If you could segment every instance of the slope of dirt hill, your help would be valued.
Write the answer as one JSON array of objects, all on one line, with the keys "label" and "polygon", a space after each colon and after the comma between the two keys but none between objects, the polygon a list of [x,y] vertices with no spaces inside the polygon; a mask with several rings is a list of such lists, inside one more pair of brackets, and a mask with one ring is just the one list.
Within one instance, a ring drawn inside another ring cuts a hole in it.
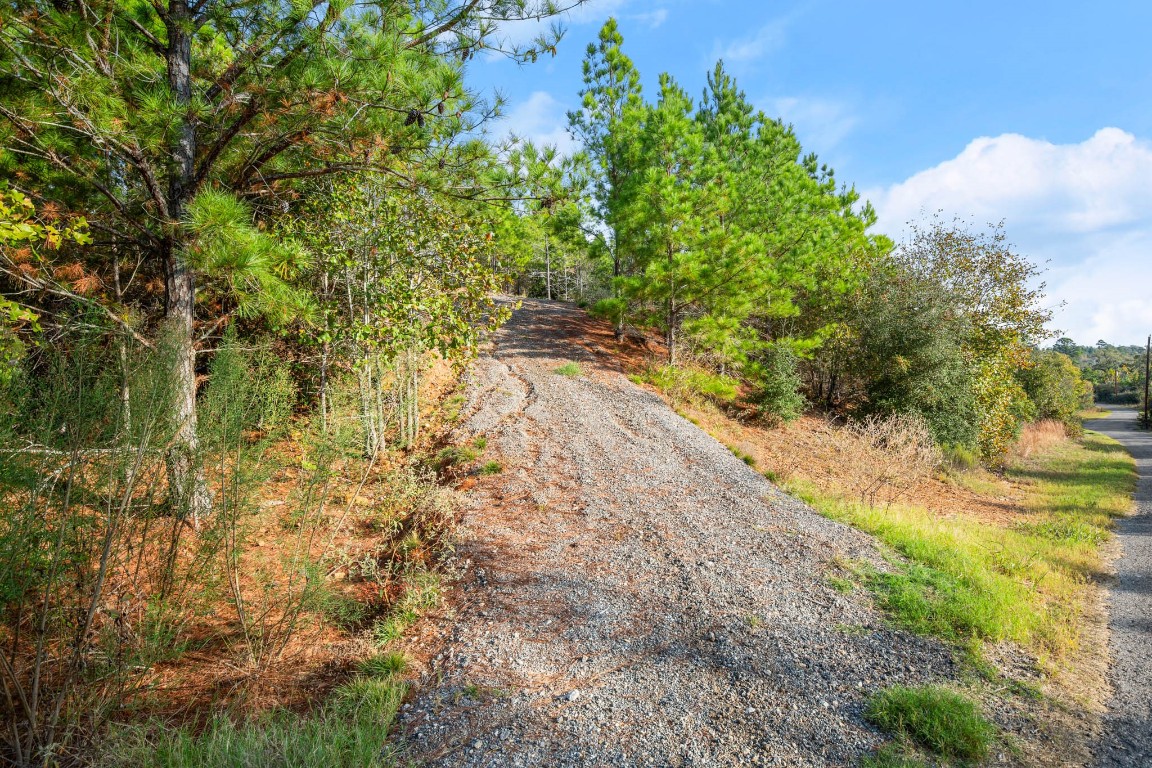
[{"label": "slope of dirt hill", "polygon": [[463,573],[453,599],[454,615],[423,641],[427,663],[415,698],[403,710],[401,734],[407,756],[424,764],[472,766],[584,766],[850,765],[883,740],[861,715],[867,696],[882,686],[948,680],[956,675],[950,651],[938,642],[891,629],[861,593],[840,594],[827,579],[847,560],[881,561],[869,537],[821,517],[774,486],[721,445],[622,374],[614,357],[580,331],[588,317],[578,310],[541,302],[524,302],[474,369],[457,441],[488,440],[481,461],[496,461],[503,471],[480,478],[468,498],[457,556]]}]

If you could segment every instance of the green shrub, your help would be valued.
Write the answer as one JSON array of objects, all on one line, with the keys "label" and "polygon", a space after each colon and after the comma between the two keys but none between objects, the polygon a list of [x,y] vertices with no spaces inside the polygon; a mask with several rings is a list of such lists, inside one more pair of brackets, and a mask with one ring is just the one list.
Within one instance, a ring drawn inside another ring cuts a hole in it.
[{"label": "green shrub", "polygon": [[979,760],[987,755],[996,733],[995,727],[981,715],[974,702],[957,692],[939,686],[925,685],[917,687],[895,686],[875,694],[868,703],[865,714],[868,719],[880,728],[897,736],[909,738],[932,752],[948,759]]},{"label": "green shrub", "polygon": [[627,302],[619,298],[607,298],[596,301],[589,310],[589,314],[595,317],[610,321],[614,326],[618,326],[622,323],[624,315],[627,309]]},{"label": "green shrub", "polygon": [[900,270],[879,270],[871,275],[850,313],[849,324],[854,330],[851,347],[845,352],[844,361],[851,375],[862,383],[866,394],[864,410],[886,414],[915,412],[924,418],[939,444],[974,446],[977,440],[980,415],[975,402],[974,372],[962,349],[967,328],[954,307],[955,299],[947,289],[930,279]]},{"label": "green shrub", "polygon": [[757,368],[757,376],[759,383],[754,399],[763,417],[771,422],[790,422],[802,415],[808,403],[800,391],[802,382],[798,367],[798,358],[790,347],[784,344],[775,344],[770,346]]},{"label": "green shrub", "polygon": [[440,450],[436,455],[434,461],[435,466],[442,470],[455,466],[473,461],[477,458],[477,452],[473,448],[466,446],[449,446]]},{"label": "green shrub", "polygon": [[1061,422],[1075,434],[1079,433],[1081,426],[1078,414],[1085,405],[1085,395],[1091,391],[1091,385],[1083,379],[1080,370],[1067,355],[1051,350],[1033,350],[1031,357],[1031,366],[1017,371],[1017,379],[1035,407],[1035,419],[1054,419]]}]

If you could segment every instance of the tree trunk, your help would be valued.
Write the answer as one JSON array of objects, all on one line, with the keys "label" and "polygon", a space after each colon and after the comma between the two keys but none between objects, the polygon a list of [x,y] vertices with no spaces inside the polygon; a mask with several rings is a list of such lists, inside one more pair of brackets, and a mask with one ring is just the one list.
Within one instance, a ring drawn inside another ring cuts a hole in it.
[{"label": "tree trunk", "polygon": [[551,267],[549,243],[548,235],[545,231],[545,239],[544,243],[546,262],[546,297],[548,300],[552,300]]},{"label": "tree trunk", "polygon": [[677,317],[675,301],[675,290],[676,286],[675,279],[672,269],[674,265],[674,251],[671,242],[667,250],[667,254],[670,276],[669,293],[667,303],[667,314],[666,319],[667,329],[666,333],[667,361],[668,366],[674,366],[676,362],[675,335],[675,326]]},{"label": "tree trunk", "polygon": [[[174,131],[167,205],[170,227],[163,253],[166,283],[166,318],[172,347],[171,376],[174,393],[173,414],[177,429],[167,458],[171,502],[178,513],[189,515],[197,527],[201,518],[210,512],[211,502],[204,476],[197,432],[194,331],[195,277],[182,252],[183,242],[179,235],[180,223],[193,190],[195,151],[195,126],[190,111],[182,115]],[[181,0],[171,0],[166,21],[168,38],[167,63],[169,86],[175,102],[191,110],[191,9]]]},{"label": "tree trunk", "polygon": [[[613,297],[619,299],[619,290],[618,279],[622,273],[622,266],[618,236],[614,233],[612,246],[613,262]],[[624,340],[624,314],[621,310],[616,319],[614,330],[615,339],[618,343]]]}]

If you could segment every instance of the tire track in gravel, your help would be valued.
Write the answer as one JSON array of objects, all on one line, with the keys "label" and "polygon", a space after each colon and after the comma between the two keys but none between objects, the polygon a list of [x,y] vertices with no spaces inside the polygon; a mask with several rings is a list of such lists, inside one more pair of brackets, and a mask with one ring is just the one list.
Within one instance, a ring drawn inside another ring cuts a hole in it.
[{"label": "tire track in gravel", "polygon": [[[502,475],[481,478],[467,498],[457,552],[463,574],[453,599],[458,612],[427,649],[430,661],[400,719],[406,756],[422,764],[441,766],[847,766],[883,739],[861,716],[867,696],[879,687],[956,678],[950,652],[938,642],[890,629],[862,594],[841,594],[828,587],[827,572],[841,559],[880,560],[868,536],[827,520],[783,493],[651,393],[626,380],[613,356],[590,352],[575,329],[586,319],[578,310],[544,302],[526,302],[497,336],[495,350],[477,363],[456,442],[487,437],[485,459],[494,458],[506,467]],[[580,360],[586,375],[572,378],[553,373],[569,360]]]}]

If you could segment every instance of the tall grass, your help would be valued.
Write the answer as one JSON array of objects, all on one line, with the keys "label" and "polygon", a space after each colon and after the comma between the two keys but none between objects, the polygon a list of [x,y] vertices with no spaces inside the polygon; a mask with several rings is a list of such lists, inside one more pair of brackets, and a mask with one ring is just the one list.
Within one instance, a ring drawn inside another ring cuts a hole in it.
[{"label": "tall grass", "polygon": [[1132,460],[1116,442],[1091,433],[1081,441],[1054,444],[1009,469],[1007,474],[1023,486],[1026,496],[1024,520],[1010,527],[959,514],[945,517],[908,504],[877,508],[823,492],[810,484],[793,483],[791,489],[825,515],[871,533],[902,557],[888,571],[870,570],[862,577],[895,622],[913,631],[935,635],[951,640],[1012,640],[1043,654],[1058,658],[1077,648],[1087,581],[1100,570],[1099,544],[1107,538],[1114,520],[1129,511],[1135,478]]},{"label": "tall grass", "polygon": [[199,733],[191,728],[168,728],[161,725],[123,727],[106,741],[100,765],[109,768],[148,766],[155,768],[382,768],[397,764],[386,739],[393,720],[406,692],[405,684],[390,675],[382,679],[362,676],[336,689],[327,705],[308,717],[281,710],[251,721],[238,723],[225,716],[217,716]]},{"label": "tall grass", "polygon": [[679,366],[660,366],[647,368],[641,375],[631,377],[635,382],[651,384],[675,400],[690,402],[710,401],[718,403],[729,403],[735,400],[739,391],[739,382],[731,377],[713,373],[702,368]]}]

